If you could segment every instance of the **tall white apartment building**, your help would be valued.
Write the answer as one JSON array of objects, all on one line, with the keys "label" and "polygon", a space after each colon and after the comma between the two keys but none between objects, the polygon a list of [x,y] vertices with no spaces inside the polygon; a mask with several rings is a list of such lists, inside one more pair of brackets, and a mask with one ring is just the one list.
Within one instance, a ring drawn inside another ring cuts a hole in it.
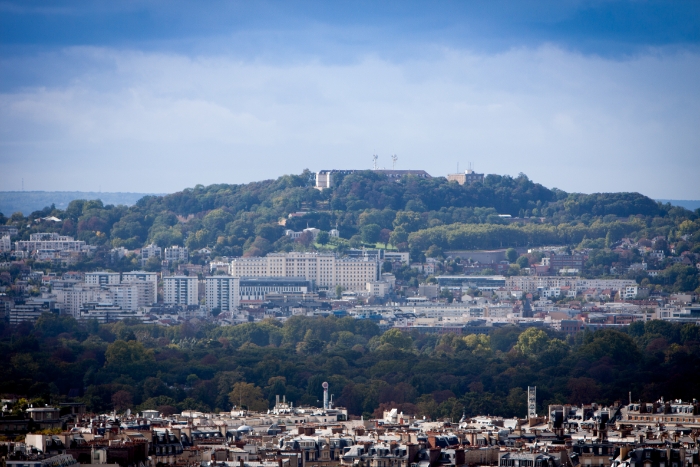
[{"label": "tall white apartment building", "polygon": [[168,304],[189,305],[198,305],[198,278],[195,276],[171,276],[163,278],[163,293],[164,303]]},{"label": "tall white apartment building", "polygon": [[125,284],[113,285],[107,287],[111,295],[111,303],[125,311],[137,311],[139,307],[139,289],[136,283]]},{"label": "tall white apartment building", "polygon": [[111,293],[111,303],[122,308],[124,311],[136,311],[141,307],[150,306],[156,302],[153,298],[154,294],[157,298],[156,291],[157,283],[146,281],[136,281],[126,282],[122,281],[120,284],[104,286]]},{"label": "tall white apartment building", "polygon": [[15,241],[15,250],[22,251],[33,252],[37,250],[77,251],[76,252],[85,250],[87,244],[83,241],[77,240],[69,236],[61,236],[56,233],[35,233],[30,235],[30,240]]},{"label": "tall white apartment building", "polygon": [[91,272],[85,273],[85,283],[89,285],[103,286],[106,285],[118,285],[121,281],[121,277],[120,273],[106,272],[101,271],[99,272]]},{"label": "tall white apartment building", "polygon": [[142,271],[132,271],[122,274],[122,283],[138,282],[147,283],[144,287],[143,306],[150,305],[157,302],[157,295],[158,273]]},{"label": "tall white apartment building", "polygon": [[231,275],[237,277],[301,277],[314,282],[316,287],[330,289],[340,285],[346,290],[359,291],[365,291],[367,282],[374,282],[378,280],[379,270],[378,260],[371,258],[340,258],[332,254],[290,252],[292,253],[273,253],[263,257],[236,258],[231,263]]},{"label": "tall white apartment building", "polygon": [[163,259],[170,262],[175,261],[183,262],[187,262],[189,257],[189,252],[187,247],[171,246],[173,247],[166,247],[164,250],[164,257]]},{"label": "tall white apartment building", "polygon": [[210,313],[212,309],[217,308],[222,312],[233,311],[237,309],[240,303],[240,278],[238,277],[220,275],[218,276],[209,276],[205,278],[205,292],[206,308]]}]

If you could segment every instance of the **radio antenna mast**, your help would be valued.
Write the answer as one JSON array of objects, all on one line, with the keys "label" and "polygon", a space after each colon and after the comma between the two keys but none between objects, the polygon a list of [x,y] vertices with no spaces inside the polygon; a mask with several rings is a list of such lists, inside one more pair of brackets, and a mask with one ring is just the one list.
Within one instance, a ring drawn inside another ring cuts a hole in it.
[{"label": "radio antenna mast", "polygon": [[398,159],[398,156],[395,154],[391,156],[392,162],[392,169],[395,170],[396,163]]},{"label": "radio antenna mast", "polygon": [[378,154],[377,156],[376,154],[372,156],[373,162],[373,170],[378,170],[378,166],[377,164],[378,158]]}]

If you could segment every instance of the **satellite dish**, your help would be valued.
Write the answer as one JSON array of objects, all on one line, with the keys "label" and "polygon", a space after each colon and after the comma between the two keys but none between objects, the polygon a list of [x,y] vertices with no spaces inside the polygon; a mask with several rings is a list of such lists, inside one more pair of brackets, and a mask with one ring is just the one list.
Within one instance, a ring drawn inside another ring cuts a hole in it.
[{"label": "satellite dish", "polygon": [[323,382],[322,385],[323,389],[328,389],[329,386],[327,382]]}]

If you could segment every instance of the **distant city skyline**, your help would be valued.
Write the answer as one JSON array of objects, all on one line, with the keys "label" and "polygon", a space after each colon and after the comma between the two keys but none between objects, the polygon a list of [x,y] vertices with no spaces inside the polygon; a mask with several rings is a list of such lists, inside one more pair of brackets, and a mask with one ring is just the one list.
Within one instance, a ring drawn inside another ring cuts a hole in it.
[{"label": "distant city skyline", "polygon": [[372,154],[379,154],[379,167],[392,168],[391,155],[398,154],[397,169],[421,169],[440,177],[473,163],[476,172],[516,175],[521,171],[538,183],[570,192],[637,191],[653,198],[700,200],[700,6],[695,2],[440,2],[327,3],[321,2],[213,2],[205,9],[190,3],[135,2],[111,4],[84,2],[9,2],[0,5],[0,191],[29,190],[170,193],[200,184],[253,182],[303,170],[372,168]]}]

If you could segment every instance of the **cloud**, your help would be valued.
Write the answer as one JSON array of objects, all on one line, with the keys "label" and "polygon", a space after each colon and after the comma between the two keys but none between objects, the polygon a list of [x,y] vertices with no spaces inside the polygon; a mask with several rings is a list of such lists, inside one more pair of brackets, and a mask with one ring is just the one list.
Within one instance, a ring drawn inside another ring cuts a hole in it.
[{"label": "cloud", "polygon": [[194,56],[104,48],[76,47],[32,57],[5,59],[3,66],[13,66],[46,78],[32,86],[8,88],[0,95],[0,182],[5,189],[17,188],[22,176],[29,189],[96,189],[99,183],[102,190],[168,192],[201,183],[241,183],[308,169],[370,167],[372,153],[380,154],[380,164],[390,165],[390,154],[399,154],[399,168],[420,168],[441,176],[473,161],[478,171],[515,174],[522,171],[543,184],[571,191],[636,191],[662,198],[700,198],[695,174],[700,173],[699,143],[700,113],[700,55],[685,51],[653,50],[621,61],[570,52],[549,44],[535,48],[514,48],[501,53],[481,53],[451,48],[435,48],[432,54],[398,62],[370,54],[340,64],[305,58],[283,64],[221,56]]}]

